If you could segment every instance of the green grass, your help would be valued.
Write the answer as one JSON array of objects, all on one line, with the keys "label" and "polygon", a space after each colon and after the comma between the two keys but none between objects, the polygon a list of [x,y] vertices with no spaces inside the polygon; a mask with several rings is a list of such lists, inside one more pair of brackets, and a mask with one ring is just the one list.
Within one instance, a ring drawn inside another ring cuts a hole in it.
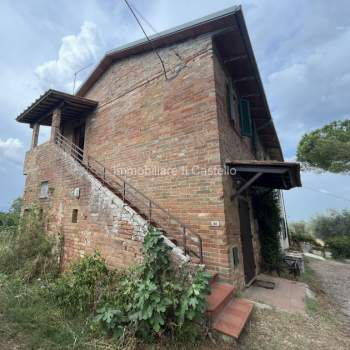
[{"label": "green grass", "polygon": [[[58,308],[51,302],[44,297],[40,291],[41,287],[39,282],[30,285],[22,283],[15,279],[11,279],[3,275],[1,277],[0,300],[0,312],[2,316],[0,324],[0,330],[3,336],[8,339],[15,338],[20,334],[24,337],[28,349],[90,349],[88,342],[92,339],[88,321],[81,318],[69,319],[62,310]],[[7,327],[10,323],[11,327]]]}]

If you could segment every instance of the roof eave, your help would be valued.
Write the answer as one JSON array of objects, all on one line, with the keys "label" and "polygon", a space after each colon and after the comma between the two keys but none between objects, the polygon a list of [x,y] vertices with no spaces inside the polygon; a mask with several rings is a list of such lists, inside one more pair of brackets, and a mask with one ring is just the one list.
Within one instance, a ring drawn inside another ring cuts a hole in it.
[{"label": "roof eave", "polygon": [[267,110],[269,118],[272,122],[271,123],[271,127],[275,135],[277,141],[278,147],[279,156],[281,161],[284,161],[283,153],[279,138],[278,137],[273,121],[264,89],[259,71],[253,50],[249,37],[243,13],[242,11],[237,11],[236,15],[237,21],[241,34],[246,46],[247,52],[248,50],[248,55],[254,68],[255,74],[259,87],[260,92]]},{"label": "roof eave", "polygon": [[[78,90],[76,94],[79,96],[85,95],[88,91],[97,80],[100,75],[105,71],[105,67],[115,60],[121,57],[126,57],[133,54],[138,49],[144,48],[142,52],[149,51],[154,47],[158,47],[160,43],[166,39],[172,38],[174,39],[172,43],[176,43],[177,41],[176,37],[180,34],[187,33],[189,38],[192,35],[194,30],[216,21],[233,16],[237,13],[242,12],[240,4],[201,18],[164,31],[149,37],[152,42],[152,46],[147,39],[141,39],[107,52],[103,58],[99,62],[89,76],[83,83]],[[160,46],[165,46],[168,44],[163,44]],[[181,39],[177,40],[181,42]]]}]

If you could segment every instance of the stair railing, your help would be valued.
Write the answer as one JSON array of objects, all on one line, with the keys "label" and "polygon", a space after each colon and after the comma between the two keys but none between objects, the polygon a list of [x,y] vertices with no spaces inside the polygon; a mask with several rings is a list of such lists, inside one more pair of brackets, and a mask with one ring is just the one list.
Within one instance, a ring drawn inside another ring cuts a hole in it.
[{"label": "stair railing", "polygon": [[184,253],[198,258],[200,263],[203,264],[203,257],[202,240],[199,234],[191,232],[186,225],[159,205],[122,178],[108,169],[99,161],[88,155],[84,154],[84,151],[60,133],[56,132],[55,142],[65,153],[69,154],[78,162],[83,166],[107,187],[118,196],[127,204],[147,220],[149,224],[159,229],[172,241],[184,251]]}]

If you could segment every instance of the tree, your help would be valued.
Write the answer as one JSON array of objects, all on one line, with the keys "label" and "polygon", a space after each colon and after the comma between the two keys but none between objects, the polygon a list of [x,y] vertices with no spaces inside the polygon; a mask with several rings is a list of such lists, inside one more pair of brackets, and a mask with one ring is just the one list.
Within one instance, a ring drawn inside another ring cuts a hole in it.
[{"label": "tree", "polygon": [[12,226],[17,225],[19,220],[21,211],[22,203],[22,198],[20,197],[13,201],[10,208],[8,212],[0,212],[0,226]]},{"label": "tree", "polygon": [[303,163],[304,167],[311,169],[315,168],[336,173],[350,173],[350,120],[342,120],[333,122],[304,135],[299,143],[297,150],[297,160]]},{"label": "tree", "polygon": [[329,214],[318,215],[311,220],[312,231],[314,232],[315,236],[319,237],[325,240],[336,237],[342,236],[346,236],[350,237],[350,210],[345,210],[341,211],[331,210]]},{"label": "tree", "polygon": [[308,233],[308,230],[305,222],[303,221],[299,221],[297,222],[292,222],[289,224],[289,228],[290,234],[295,235],[304,235]]}]

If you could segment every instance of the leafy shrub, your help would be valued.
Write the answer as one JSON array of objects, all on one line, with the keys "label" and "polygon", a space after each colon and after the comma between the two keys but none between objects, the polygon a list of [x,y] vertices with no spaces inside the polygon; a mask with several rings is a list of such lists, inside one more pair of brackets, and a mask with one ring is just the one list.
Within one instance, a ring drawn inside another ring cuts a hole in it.
[{"label": "leafy shrub", "polygon": [[16,274],[24,280],[29,282],[38,277],[50,278],[57,274],[59,269],[58,248],[59,244],[54,238],[45,234],[43,227],[43,219],[40,211],[36,208],[32,208],[25,216],[21,218],[16,226],[11,230],[4,232],[0,235],[0,271],[7,274]]},{"label": "leafy shrub", "polygon": [[56,301],[59,306],[63,307],[72,313],[94,311],[98,303],[105,297],[113,277],[113,273],[109,271],[104,260],[97,251],[92,255],[83,257],[82,259],[72,264],[71,269],[51,284],[49,288],[49,293]]},{"label": "leafy shrub", "polygon": [[74,314],[79,313],[96,312],[95,320],[109,335],[113,335],[119,338],[131,333],[144,340],[152,340],[164,334],[175,336],[181,338],[194,340],[200,329],[199,325],[204,321],[204,313],[206,309],[206,296],[209,291],[210,274],[200,269],[195,271],[189,266],[185,266],[175,269],[169,255],[169,247],[164,244],[162,235],[156,229],[150,229],[144,240],[143,250],[144,262],[136,267],[127,271],[109,271],[102,257],[97,253],[85,257],[72,265],[71,269],[51,284],[48,290],[48,295],[54,299],[57,304]]},{"label": "leafy shrub", "polygon": [[337,259],[350,258],[350,236],[338,236],[331,238],[326,241],[326,247],[331,251],[332,255],[333,258]]},{"label": "leafy shrub", "polygon": [[192,276],[189,268],[182,267],[178,270],[173,269],[169,256],[169,247],[164,244],[162,235],[156,230],[151,229],[145,237],[143,249],[144,259],[143,263],[124,277],[117,297],[111,302],[99,309],[97,318],[108,332],[113,332],[117,335],[123,334],[126,327],[133,328],[137,336],[145,340],[151,340],[164,334],[186,338],[187,341],[195,338],[199,330],[198,325],[203,320],[206,307],[206,295],[208,295],[210,275],[201,269]]}]

